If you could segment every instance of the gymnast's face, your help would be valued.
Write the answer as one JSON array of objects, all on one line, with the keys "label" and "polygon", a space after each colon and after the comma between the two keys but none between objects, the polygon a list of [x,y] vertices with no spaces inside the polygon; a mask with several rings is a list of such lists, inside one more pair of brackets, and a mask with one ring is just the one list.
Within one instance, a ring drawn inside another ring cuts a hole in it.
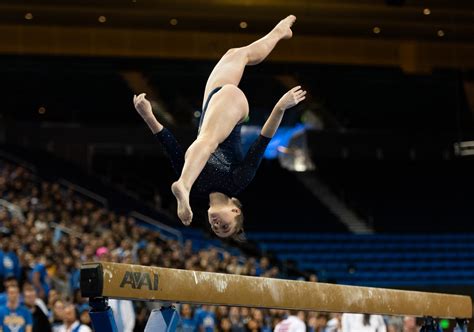
[{"label": "gymnast's face", "polygon": [[241,212],[239,208],[234,205],[231,201],[227,204],[223,205],[211,206],[208,210],[208,219],[212,229],[217,236],[224,238],[231,236],[235,233],[236,222],[236,218]]}]

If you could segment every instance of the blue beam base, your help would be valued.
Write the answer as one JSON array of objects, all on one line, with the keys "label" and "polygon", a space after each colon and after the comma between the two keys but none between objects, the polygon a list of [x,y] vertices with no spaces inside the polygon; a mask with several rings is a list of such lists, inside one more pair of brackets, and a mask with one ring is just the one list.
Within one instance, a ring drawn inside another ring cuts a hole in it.
[{"label": "blue beam base", "polygon": [[89,314],[93,325],[94,331],[107,332],[118,332],[113,313],[112,309],[108,305],[107,298],[89,298],[89,304],[91,307]]}]

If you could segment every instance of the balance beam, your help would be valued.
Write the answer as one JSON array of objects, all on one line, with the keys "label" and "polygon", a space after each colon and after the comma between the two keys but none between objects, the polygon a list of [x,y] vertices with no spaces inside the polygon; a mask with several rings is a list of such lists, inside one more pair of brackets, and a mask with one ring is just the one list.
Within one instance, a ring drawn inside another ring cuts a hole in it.
[{"label": "balance beam", "polygon": [[86,263],[82,265],[80,279],[82,296],[92,298],[104,297],[109,298],[180,303],[238,306],[265,308],[306,310],[314,311],[376,314],[387,315],[466,319],[472,317],[472,299],[468,296],[351,286],[235,275],[184,270],[114,263],[102,262],[100,263]]}]

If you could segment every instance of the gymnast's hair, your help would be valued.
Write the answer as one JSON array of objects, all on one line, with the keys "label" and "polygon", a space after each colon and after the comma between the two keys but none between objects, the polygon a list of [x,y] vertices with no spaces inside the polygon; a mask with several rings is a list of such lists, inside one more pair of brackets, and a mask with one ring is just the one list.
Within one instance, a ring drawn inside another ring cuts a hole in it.
[{"label": "gymnast's hair", "polygon": [[245,242],[246,238],[243,226],[244,218],[242,210],[242,203],[238,199],[233,197],[231,199],[235,206],[240,209],[240,214],[235,217],[236,224],[235,227],[234,234],[230,237],[234,240],[238,242]]}]

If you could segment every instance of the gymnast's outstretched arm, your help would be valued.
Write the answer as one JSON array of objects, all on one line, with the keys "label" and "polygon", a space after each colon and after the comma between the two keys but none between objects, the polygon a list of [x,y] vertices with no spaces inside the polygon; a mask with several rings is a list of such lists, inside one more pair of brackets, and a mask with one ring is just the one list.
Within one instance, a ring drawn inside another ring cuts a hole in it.
[{"label": "gymnast's outstretched arm", "polygon": [[302,90],[300,86],[297,86],[285,93],[277,103],[262,129],[260,135],[251,146],[248,151],[243,162],[239,167],[235,169],[233,174],[235,182],[243,186],[248,185],[254,177],[262,159],[268,144],[276,132],[280,124],[286,110],[296,105],[305,99],[306,91]]},{"label": "gymnast's outstretched arm", "polygon": [[146,94],[144,93],[137,96],[135,94],[133,100],[135,108],[139,114],[141,116],[154,135],[160,132],[165,128],[162,124],[158,122],[153,113],[151,103],[145,98]]},{"label": "gymnast's outstretched arm", "polygon": [[300,85],[293,88],[283,95],[277,103],[274,108],[272,112],[264,125],[261,131],[261,135],[265,137],[272,138],[276,132],[280,124],[286,110],[296,105],[305,99],[306,91],[302,90]]},{"label": "gymnast's outstretched arm", "polygon": [[149,101],[145,98],[146,94],[143,93],[138,96],[134,96],[133,102],[136,109],[154,135],[160,142],[164,149],[170,161],[176,176],[179,178],[184,164],[184,153],[181,147],[171,132],[160,123],[155,117],[152,111],[152,107]]}]

